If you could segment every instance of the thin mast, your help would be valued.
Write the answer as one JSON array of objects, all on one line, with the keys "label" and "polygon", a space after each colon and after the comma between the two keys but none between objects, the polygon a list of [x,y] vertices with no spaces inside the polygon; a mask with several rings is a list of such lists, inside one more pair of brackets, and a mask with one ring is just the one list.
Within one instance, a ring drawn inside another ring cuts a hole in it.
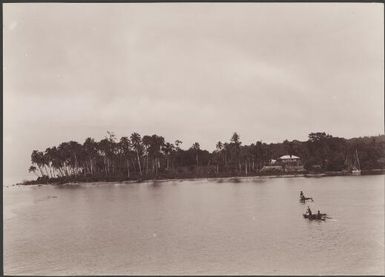
[{"label": "thin mast", "polygon": [[358,155],[357,148],[356,150],[356,160],[358,165],[358,169],[360,169],[360,165]]}]

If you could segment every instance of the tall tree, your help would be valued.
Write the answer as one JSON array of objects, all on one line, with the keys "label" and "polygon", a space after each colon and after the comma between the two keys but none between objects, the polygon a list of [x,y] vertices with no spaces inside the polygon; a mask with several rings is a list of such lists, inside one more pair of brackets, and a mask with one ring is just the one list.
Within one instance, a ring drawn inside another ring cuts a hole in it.
[{"label": "tall tree", "polygon": [[169,166],[171,155],[173,154],[174,150],[174,145],[168,142],[166,144],[165,142],[162,148],[163,153],[165,154],[166,162],[166,169],[169,170]]},{"label": "tall tree", "polygon": [[88,169],[88,173],[92,175],[95,174],[96,174],[96,163],[98,156],[98,146],[94,139],[89,137],[84,141],[83,146],[83,147],[85,154],[85,158],[87,159]]},{"label": "tall tree", "polygon": [[42,177],[45,175],[42,168],[44,165],[44,160],[43,156],[44,156],[43,152],[37,150],[33,150],[32,154],[31,155],[31,160],[32,164],[35,164],[38,168],[40,172]]},{"label": "tall tree", "polygon": [[216,170],[218,175],[220,169],[219,169],[221,161],[222,156],[223,144],[221,141],[218,141],[216,145],[216,155],[215,160],[217,165],[217,169]]},{"label": "tall tree", "polygon": [[240,159],[239,154],[240,156],[240,146],[241,144],[239,135],[235,132],[234,132],[231,138],[231,144],[230,142],[231,150],[231,156],[232,162],[238,164],[238,168],[240,172],[241,170],[241,166]]},{"label": "tall tree", "polygon": [[127,138],[129,137],[121,137],[119,144],[119,148],[123,157],[124,158],[126,162],[127,174],[127,178],[130,178],[130,169],[129,164],[131,152],[131,148],[132,146],[130,140]]},{"label": "tall tree", "polygon": [[200,144],[197,142],[195,142],[192,146],[192,150],[193,150],[195,154],[196,166],[198,167],[199,162],[199,158]]},{"label": "tall tree", "polygon": [[32,172],[33,173],[38,177],[39,177],[37,173],[36,172],[37,169],[36,166],[30,165],[32,166],[30,166],[28,171],[31,173]]},{"label": "tall tree", "polygon": [[163,137],[159,136],[158,136],[154,134],[154,135],[151,136],[151,142],[149,150],[151,155],[153,158],[153,170],[156,172],[154,172],[157,176],[160,166],[161,150],[163,145],[165,141]]},{"label": "tall tree", "polygon": [[142,177],[142,170],[141,165],[140,156],[142,152],[143,146],[142,147],[142,142],[140,134],[139,134],[135,132],[133,133],[132,133],[130,137],[131,141],[132,144],[137,156],[137,160],[140,174]]},{"label": "tall tree", "polygon": [[152,139],[151,136],[147,135],[146,135],[144,136],[143,136],[142,140],[143,150],[144,148],[145,161],[146,167],[145,174],[148,175],[149,165],[150,148],[152,143]]}]

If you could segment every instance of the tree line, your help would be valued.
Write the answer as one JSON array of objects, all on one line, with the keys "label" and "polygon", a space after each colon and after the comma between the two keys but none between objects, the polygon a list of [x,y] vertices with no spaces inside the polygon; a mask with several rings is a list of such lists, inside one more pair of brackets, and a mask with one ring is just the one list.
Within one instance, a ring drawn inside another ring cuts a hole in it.
[{"label": "tree line", "polygon": [[107,136],[99,141],[88,137],[82,144],[75,141],[64,142],[57,146],[49,147],[44,151],[34,150],[31,155],[31,165],[28,171],[36,174],[38,182],[65,181],[97,181],[120,180],[139,180],[161,178],[221,177],[230,176],[259,175],[263,167],[270,164],[271,160],[287,154],[299,156],[307,172],[320,171],[340,171],[346,169],[357,151],[360,161],[361,169],[365,170],[381,168],[385,168],[385,135],[350,139],[334,137],[324,132],[310,133],[307,141],[286,140],[281,143],[267,143],[260,141],[243,146],[239,136],[235,131],[228,142],[217,141],[215,150],[211,152],[201,149],[200,144],[196,142],[186,150],[181,148],[182,141],[166,142],[163,136],[154,135],[141,135],[135,132],[128,136],[124,136],[119,139],[111,132],[107,132]]}]

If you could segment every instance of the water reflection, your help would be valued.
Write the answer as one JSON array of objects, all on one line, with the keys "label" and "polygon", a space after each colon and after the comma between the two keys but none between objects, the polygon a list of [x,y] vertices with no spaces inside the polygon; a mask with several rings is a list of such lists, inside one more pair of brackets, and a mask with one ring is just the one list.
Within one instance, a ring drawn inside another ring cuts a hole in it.
[{"label": "water reflection", "polygon": [[242,182],[241,178],[240,178],[234,177],[236,178],[232,178],[228,180],[230,183],[241,183]]},{"label": "water reflection", "polygon": [[256,178],[252,179],[252,182],[257,184],[261,184],[266,183],[266,179],[259,178]]},{"label": "water reflection", "polygon": [[85,187],[81,184],[58,184],[53,186],[55,187],[53,188],[58,189],[69,189],[71,190],[84,188]]},{"label": "water reflection", "polygon": [[155,188],[159,188],[161,185],[162,181],[158,180],[154,180],[150,183],[150,187]]},{"label": "water reflection", "polygon": [[[44,186],[35,190],[5,192],[4,257],[6,275],[122,275],[278,275],[382,275],[384,271],[384,197],[383,176],[375,177],[358,178],[343,177],[315,179],[297,178],[295,183],[284,178],[222,178],[207,180],[186,180],[181,184],[177,181],[160,181],[124,184],[104,183],[85,185]],[[326,212],[339,220],[313,221],[303,218],[306,207],[297,202],[300,188],[315,197],[311,207],[312,211]]]}]

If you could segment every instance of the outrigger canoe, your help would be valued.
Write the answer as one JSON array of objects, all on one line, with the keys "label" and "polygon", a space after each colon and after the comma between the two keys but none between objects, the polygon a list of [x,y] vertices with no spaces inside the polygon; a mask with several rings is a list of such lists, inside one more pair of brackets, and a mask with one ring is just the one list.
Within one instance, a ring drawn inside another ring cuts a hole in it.
[{"label": "outrigger canoe", "polygon": [[300,198],[299,201],[303,203],[309,200],[311,200],[313,203],[314,201],[312,197],[302,197],[304,198]]},{"label": "outrigger canoe", "polygon": [[303,214],[303,217],[308,219],[311,220],[324,220],[322,221],[326,220],[327,214],[319,214],[321,215],[315,214],[310,215],[308,214]]}]

